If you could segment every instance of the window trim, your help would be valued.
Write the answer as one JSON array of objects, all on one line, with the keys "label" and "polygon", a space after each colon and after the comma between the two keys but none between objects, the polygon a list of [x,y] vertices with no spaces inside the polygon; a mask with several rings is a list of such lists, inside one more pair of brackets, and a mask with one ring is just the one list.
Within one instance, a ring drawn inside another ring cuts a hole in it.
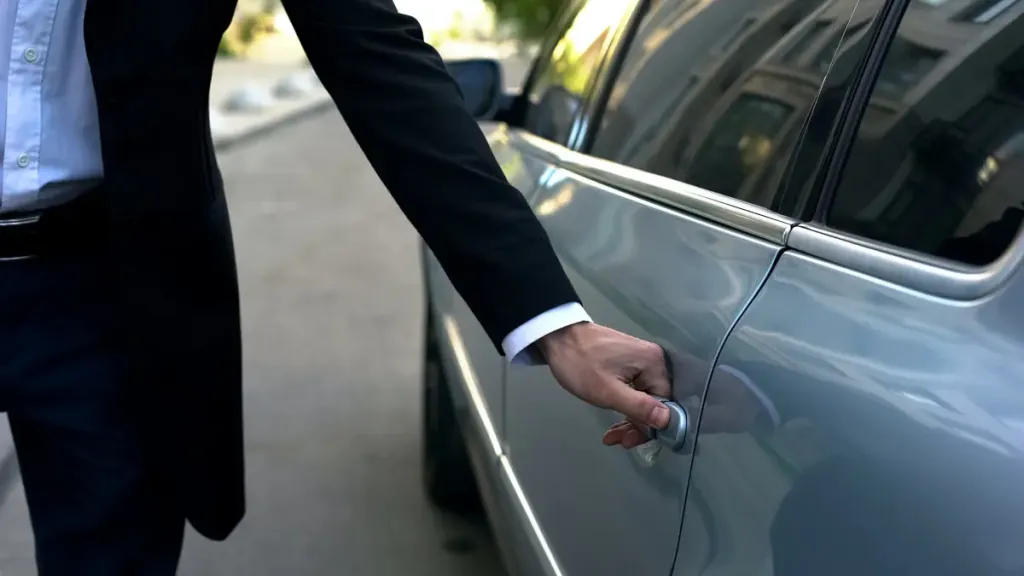
[{"label": "window trim", "polygon": [[1014,240],[998,259],[987,265],[979,267],[946,260],[853,235],[812,222],[795,225],[788,238],[788,247],[797,251],[852,271],[863,273],[874,278],[937,297],[963,301],[980,298],[998,289],[1015,273],[1024,260],[1024,236],[1019,231]]},{"label": "window trim", "polygon": [[781,246],[786,246],[790,232],[799,222],[793,219],[753,204],[695,186],[595,157],[565,147],[524,131],[509,136],[518,146],[525,147],[551,164],[557,169],[563,169],[616,189],[627,194],[677,210],[691,216],[704,219]]},{"label": "window trim", "polygon": [[1024,234],[1019,233],[1009,249],[996,261],[984,267],[975,267],[920,254],[826,227],[814,222],[804,222],[747,202],[668,178],[587,155],[521,130],[507,135],[517,146],[525,148],[553,165],[550,171],[564,169],[625,193],[790,249],[855,272],[934,296],[956,300],[972,300],[991,293],[1013,275],[1024,260]]},{"label": "window trim", "polygon": [[825,160],[824,175],[811,221],[798,223],[787,237],[787,247],[832,264],[910,289],[938,297],[964,301],[980,298],[998,289],[1015,273],[1024,261],[1024,234],[1020,229],[1013,241],[996,260],[983,266],[974,266],[913,251],[829,227],[824,221],[831,207],[876,82],[892,41],[896,36],[911,0],[890,0],[879,16],[882,20],[879,30],[868,49],[863,67],[848,94],[850,105],[834,136],[830,154]]}]

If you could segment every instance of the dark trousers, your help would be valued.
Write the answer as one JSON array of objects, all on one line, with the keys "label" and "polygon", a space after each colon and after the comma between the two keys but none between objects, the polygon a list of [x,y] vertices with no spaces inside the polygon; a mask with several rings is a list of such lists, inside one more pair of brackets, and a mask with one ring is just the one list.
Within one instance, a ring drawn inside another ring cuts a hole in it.
[{"label": "dark trousers", "polygon": [[0,410],[8,412],[35,535],[37,565],[41,576],[162,576],[175,574],[183,540],[184,518],[160,468],[166,464],[148,441],[147,417],[136,409],[148,383],[124,375],[123,349],[112,336],[112,324],[117,312],[108,284],[105,257],[101,254],[74,254],[0,263]]}]

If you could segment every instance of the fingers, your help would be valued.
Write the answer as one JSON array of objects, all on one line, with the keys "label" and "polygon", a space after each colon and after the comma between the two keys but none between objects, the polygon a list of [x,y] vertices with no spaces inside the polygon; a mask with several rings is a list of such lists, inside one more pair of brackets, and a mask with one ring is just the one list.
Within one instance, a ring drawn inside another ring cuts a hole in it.
[{"label": "fingers", "polygon": [[624,415],[633,422],[663,430],[669,423],[670,417],[669,409],[647,392],[632,388],[625,384],[616,380],[605,387],[603,393],[605,406]]},{"label": "fingers", "polygon": [[624,421],[616,424],[609,428],[603,436],[602,441],[606,446],[614,446],[619,445],[626,449],[633,448],[649,441],[649,437],[633,423],[628,421]]},{"label": "fingers", "polygon": [[664,354],[661,348],[657,346],[657,353],[653,355],[651,362],[641,370],[639,374],[634,378],[633,383],[635,388],[650,394],[663,397],[668,397],[672,396],[672,384],[669,375],[668,368]]},{"label": "fingers", "polygon": [[603,443],[608,446],[620,445],[627,434],[633,427],[631,423],[627,421],[622,421],[611,426],[605,433],[602,438]]}]

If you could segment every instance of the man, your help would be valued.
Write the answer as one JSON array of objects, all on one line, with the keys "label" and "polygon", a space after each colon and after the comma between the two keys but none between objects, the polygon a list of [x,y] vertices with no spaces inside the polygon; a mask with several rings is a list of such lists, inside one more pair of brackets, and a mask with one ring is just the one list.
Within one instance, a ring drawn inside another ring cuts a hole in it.
[{"label": "man", "polygon": [[[209,132],[208,92],[216,46],[234,11],[234,0],[180,0],[170,5],[150,0],[7,0],[0,5],[0,76],[4,104],[0,255],[0,407],[9,413],[35,532],[40,575],[166,575],[175,573],[185,520],[213,540],[226,538],[244,514],[241,400],[241,354],[237,284],[227,210]],[[629,445],[641,440],[641,427],[667,425],[668,411],[644,391],[665,395],[670,391],[659,347],[590,323],[535,217],[519,194],[507,183],[437,54],[424,43],[417,22],[396,12],[390,0],[286,0],[284,4],[315,68],[386,187],[431,248],[496,345],[512,360],[546,362],[563,388],[590,403],[624,413],[634,423],[611,442]]]}]

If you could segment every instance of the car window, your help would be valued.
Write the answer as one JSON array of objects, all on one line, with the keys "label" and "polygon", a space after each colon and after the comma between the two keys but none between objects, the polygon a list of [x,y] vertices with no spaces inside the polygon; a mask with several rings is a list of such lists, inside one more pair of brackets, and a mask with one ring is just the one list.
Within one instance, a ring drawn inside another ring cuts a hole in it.
[{"label": "car window", "polygon": [[[827,74],[831,75],[837,53],[843,53],[860,37],[882,0],[730,0],[707,2],[662,3],[645,14],[624,58],[589,150],[590,154],[773,209],[790,160],[799,143],[802,128]],[[855,19],[855,11],[866,15]]]},{"label": "car window", "polygon": [[529,103],[524,124],[527,130],[543,138],[560,143],[568,142],[573,125],[582,108],[610,41],[618,26],[629,13],[632,3],[619,0],[589,0],[569,20],[568,24],[553,43],[551,51],[539,59],[527,97]]},{"label": "car window", "polygon": [[984,265],[997,259],[1013,241],[1024,215],[1024,17],[1024,4],[1001,2],[951,2],[940,10],[912,3],[908,8],[883,61],[825,220],[827,226],[908,250],[973,265]]}]

